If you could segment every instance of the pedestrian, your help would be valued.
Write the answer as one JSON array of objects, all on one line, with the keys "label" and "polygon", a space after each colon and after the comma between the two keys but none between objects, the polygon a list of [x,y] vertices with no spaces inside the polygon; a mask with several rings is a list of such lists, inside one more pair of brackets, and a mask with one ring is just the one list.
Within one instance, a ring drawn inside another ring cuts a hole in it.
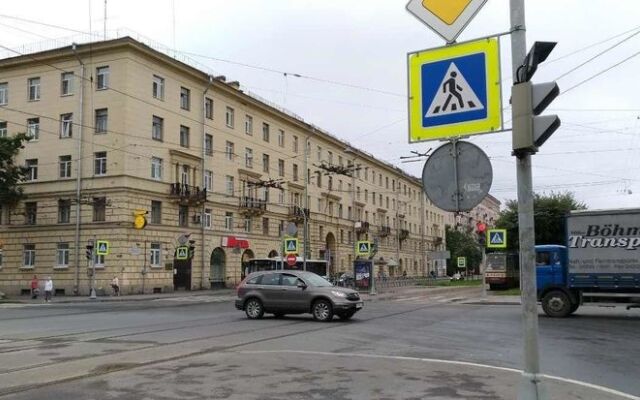
[{"label": "pedestrian", "polygon": [[34,275],[30,285],[31,289],[31,298],[33,299],[37,299],[39,292],[39,282],[36,275]]},{"label": "pedestrian", "polygon": [[50,302],[51,300],[53,289],[53,282],[51,277],[49,276],[45,282],[44,288],[45,294],[45,302]]},{"label": "pedestrian", "polygon": [[115,296],[119,296],[120,293],[119,282],[117,275],[116,277],[115,275],[111,282],[111,284],[113,291],[113,295]]}]

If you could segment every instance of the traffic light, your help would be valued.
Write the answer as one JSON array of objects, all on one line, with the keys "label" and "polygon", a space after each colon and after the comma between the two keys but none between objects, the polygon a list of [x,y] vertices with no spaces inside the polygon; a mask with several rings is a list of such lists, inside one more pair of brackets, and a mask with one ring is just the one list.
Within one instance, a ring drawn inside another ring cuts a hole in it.
[{"label": "traffic light", "polygon": [[194,240],[190,240],[189,242],[188,253],[188,259],[192,259],[194,257],[195,253],[195,242]]},{"label": "traffic light", "polygon": [[91,244],[87,245],[86,246],[86,256],[87,260],[91,260],[93,256],[93,250],[94,246]]},{"label": "traffic light", "polygon": [[538,84],[532,84],[530,80],[536,70],[539,63],[545,60],[555,45],[553,42],[536,42],[524,61],[523,65],[518,69],[518,78],[512,89],[512,104],[514,117],[512,130],[513,146],[513,151],[516,156],[535,153],[542,144],[557,130],[561,123],[560,118],[556,115],[539,116],[559,94],[560,90],[556,82],[549,82]]}]

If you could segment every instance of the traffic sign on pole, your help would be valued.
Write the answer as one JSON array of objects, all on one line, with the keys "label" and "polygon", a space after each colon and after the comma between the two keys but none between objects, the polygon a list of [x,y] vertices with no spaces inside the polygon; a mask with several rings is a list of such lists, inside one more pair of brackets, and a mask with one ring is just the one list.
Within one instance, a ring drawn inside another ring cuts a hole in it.
[{"label": "traffic sign on pole", "polygon": [[457,257],[457,267],[460,268],[466,268],[466,257]]},{"label": "traffic sign on pole", "polygon": [[288,256],[287,254],[286,260],[287,264],[292,267],[296,265],[297,257],[293,254],[289,254]]},{"label": "traffic sign on pole", "polygon": [[363,256],[369,256],[371,252],[371,242],[367,241],[358,241],[356,244],[356,255]]},{"label": "traffic sign on pole", "polygon": [[104,240],[97,240],[96,243],[96,254],[99,255],[108,255],[109,251],[109,242]]},{"label": "traffic sign on pole", "polygon": [[286,255],[293,254],[298,254],[298,239],[296,238],[288,238],[284,239],[284,252]]},{"label": "traffic sign on pole", "polygon": [[187,260],[188,258],[189,247],[187,246],[178,246],[176,250],[176,259],[179,260]]},{"label": "traffic sign on pole", "polygon": [[409,94],[409,143],[492,132],[502,128],[499,45],[497,38],[488,38],[456,45],[442,47],[408,54]]},{"label": "traffic sign on pole", "polygon": [[449,43],[453,42],[480,9],[486,2],[486,0],[410,0],[406,7],[409,12],[419,19]]},{"label": "traffic sign on pole", "polygon": [[507,233],[506,229],[489,229],[487,232],[487,237],[486,244],[487,248],[507,248]]}]

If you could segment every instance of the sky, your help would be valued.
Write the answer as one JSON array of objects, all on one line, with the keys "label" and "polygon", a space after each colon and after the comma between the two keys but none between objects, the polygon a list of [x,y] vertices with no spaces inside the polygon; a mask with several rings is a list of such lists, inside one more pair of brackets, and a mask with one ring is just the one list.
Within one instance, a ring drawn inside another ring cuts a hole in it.
[{"label": "sky", "polygon": [[[167,0],[141,1],[107,0],[107,37],[130,32],[175,50],[180,57],[186,55],[211,71],[241,82],[242,88],[294,112],[306,121],[420,178],[425,161],[402,163],[400,158],[439,147],[441,141],[408,144],[407,77],[407,53],[445,45],[444,41],[404,8],[408,0]],[[637,77],[640,65],[640,3],[636,0],[530,0],[526,2],[527,46],[536,41],[554,41],[559,43],[532,80],[538,82],[557,80],[562,92],[546,112],[558,114],[563,124],[532,159],[534,190],[540,193],[571,191],[590,208],[638,207],[640,196],[640,81]],[[4,3],[0,15],[0,45],[24,51],[82,40],[81,32],[104,32],[104,0],[26,0]],[[511,153],[511,132],[469,137],[489,155],[493,170],[492,195],[503,201],[517,198],[515,160]],[[509,29],[509,0],[489,0],[458,38],[458,42],[505,32]],[[508,104],[511,82],[510,36],[500,37],[504,121],[512,120]]]}]

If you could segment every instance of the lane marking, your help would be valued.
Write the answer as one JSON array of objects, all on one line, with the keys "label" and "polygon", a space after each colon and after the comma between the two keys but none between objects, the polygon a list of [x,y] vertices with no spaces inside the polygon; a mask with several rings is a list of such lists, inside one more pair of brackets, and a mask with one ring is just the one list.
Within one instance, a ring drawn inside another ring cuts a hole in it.
[{"label": "lane marking", "polygon": [[[257,354],[288,353],[346,357],[356,357],[376,359],[386,359],[397,360],[416,361],[467,366],[491,369],[522,374],[523,371],[518,369],[461,361],[400,356],[354,353],[339,353],[312,351],[294,350],[257,350],[255,351],[239,351],[234,353],[249,354]],[[627,399],[634,400],[640,400],[640,397],[603,386],[589,383],[572,379],[544,374],[539,374],[539,376],[552,380],[561,382],[574,384],[580,386],[601,391],[610,394],[620,396]]]}]

